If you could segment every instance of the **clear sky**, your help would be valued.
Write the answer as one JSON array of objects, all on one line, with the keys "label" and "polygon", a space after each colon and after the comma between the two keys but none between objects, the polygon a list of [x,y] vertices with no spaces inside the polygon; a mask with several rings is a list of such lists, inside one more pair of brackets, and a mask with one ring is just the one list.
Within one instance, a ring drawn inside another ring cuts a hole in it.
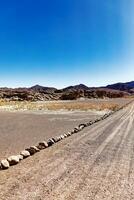
[{"label": "clear sky", "polygon": [[121,81],[122,82],[134,80],[134,0],[21,0],[6,0],[1,1],[0,10],[0,87],[5,86],[11,87],[26,86],[30,86],[36,84],[40,84],[46,86],[54,86],[60,88],[70,85],[81,83],[87,84],[89,86],[98,86]]}]

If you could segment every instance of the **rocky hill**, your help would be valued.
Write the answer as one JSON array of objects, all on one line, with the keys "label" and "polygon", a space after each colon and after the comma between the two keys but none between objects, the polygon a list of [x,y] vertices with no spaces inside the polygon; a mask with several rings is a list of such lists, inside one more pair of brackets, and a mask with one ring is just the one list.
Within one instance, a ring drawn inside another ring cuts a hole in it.
[{"label": "rocky hill", "polygon": [[66,91],[79,90],[89,90],[89,87],[83,84],[78,84],[80,85],[71,86],[64,88],[61,90]]},{"label": "rocky hill", "polygon": [[130,93],[132,93],[134,90],[134,81],[130,81],[132,82],[122,83],[118,83],[106,86],[106,88],[117,90],[126,91]]},{"label": "rocky hill", "polygon": [[60,90],[53,87],[46,87],[38,85],[28,88],[14,88],[16,89],[8,88],[0,88],[0,99],[3,99],[15,101],[25,101],[23,100],[30,101],[34,101],[53,100],[73,100],[81,98],[114,98],[123,97],[129,95],[134,94],[134,80],[133,82],[125,83],[119,83],[111,85],[109,85],[105,87],[92,88],[82,84],[71,86],[61,89]]},{"label": "rocky hill", "polygon": [[31,89],[33,91],[42,93],[46,93],[50,94],[55,92],[57,89],[52,87],[46,87],[38,85],[34,85],[36,86],[32,86],[32,87],[28,89]]}]

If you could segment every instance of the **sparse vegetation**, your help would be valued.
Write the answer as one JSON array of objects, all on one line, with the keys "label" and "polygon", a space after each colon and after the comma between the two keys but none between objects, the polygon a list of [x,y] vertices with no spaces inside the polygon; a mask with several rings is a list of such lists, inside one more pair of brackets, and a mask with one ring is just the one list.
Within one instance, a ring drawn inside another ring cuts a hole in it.
[{"label": "sparse vegetation", "polygon": [[45,110],[43,111],[48,110],[50,111],[65,110],[71,111],[78,110],[82,111],[95,110],[99,111],[104,110],[111,110],[113,111],[120,107],[121,106],[117,103],[116,103],[109,101],[103,102],[105,101],[59,101],[41,102],[32,102],[26,101],[22,102],[16,101],[7,101],[1,100],[0,103],[0,108],[6,109],[9,110],[34,110],[32,111]]}]

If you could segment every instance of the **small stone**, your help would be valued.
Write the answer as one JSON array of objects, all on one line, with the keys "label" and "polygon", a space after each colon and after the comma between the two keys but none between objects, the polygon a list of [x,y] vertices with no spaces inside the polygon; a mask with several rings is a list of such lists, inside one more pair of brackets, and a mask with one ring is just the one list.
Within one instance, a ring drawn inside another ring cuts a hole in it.
[{"label": "small stone", "polygon": [[75,127],[74,129],[74,133],[76,133],[80,131],[79,127]]},{"label": "small stone", "polygon": [[30,154],[31,155],[32,155],[40,151],[36,146],[32,146],[26,149]]},{"label": "small stone", "polygon": [[9,162],[5,159],[3,160],[1,160],[1,168],[4,169],[8,169],[10,165],[9,166]]},{"label": "small stone", "polygon": [[73,134],[70,132],[66,133],[70,136]]},{"label": "small stone", "polygon": [[81,130],[85,128],[85,125],[80,125],[79,128]]},{"label": "small stone", "polygon": [[74,134],[76,132],[73,130],[72,129],[71,134]]},{"label": "small stone", "polygon": [[60,135],[59,137],[58,135],[57,140],[60,141],[61,139]]},{"label": "small stone", "polygon": [[71,136],[71,133],[69,132],[65,134],[67,135],[67,137]]},{"label": "small stone", "polygon": [[15,165],[19,163],[19,161],[20,161],[18,156],[9,156],[11,157],[7,157],[9,158],[7,159],[10,165]]},{"label": "small stone", "polygon": [[93,124],[93,121],[89,121],[88,123],[88,127],[89,126]]},{"label": "small stone", "polygon": [[29,151],[25,150],[23,151],[21,151],[20,154],[21,156],[22,154],[23,158],[26,158],[30,156],[30,155]]},{"label": "small stone", "polygon": [[17,155],[20,161],[23,160],[23,156],[21,155]]},{"label": "small stone", "polygon": [[38,146],[36,147],[41,150],[47,148],[48,146],[47,142],[45,141],[41,141],[43,142],[40,142]]},{"label": "small stone", "polygon": [[100,120],[100,118],[96,119],[96,122],[99,122]]},{"label": "small stone", "polygon": [[60,139],[64,139],[64,135],[59,136],[62,138]]},{"label": "small stone", "polygon": [[57,138],[56,137],[54,138],[55,137],[51,138],[54,142],[55,144],[57,142]]},{"label": "small stone", "polygon": [[81,124],[80,123],[79,128],[83,128],[86,127],[86,124]]},{"label": "small stone", "polygon": [[52,139],[55,141],[53,142],[58,143],[56,142],[60,141],[60,137],[56,137]]},{"label": "small stone", "polygon": [[55,143],[53,139],[49,139],[47,143],[49,145],[47,146],[51,146]]}]

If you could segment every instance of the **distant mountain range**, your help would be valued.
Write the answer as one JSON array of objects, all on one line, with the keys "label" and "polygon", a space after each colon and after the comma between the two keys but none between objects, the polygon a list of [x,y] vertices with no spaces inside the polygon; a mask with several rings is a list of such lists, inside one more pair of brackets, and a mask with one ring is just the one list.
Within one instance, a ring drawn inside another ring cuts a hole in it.
[{"label": "distant mountain range", "polygon": [[109,89],[121,91],[126,91],[132,93],[130,92],[134,91],[134,81],[130,81],[132,82],[121,83],[121,82],[100,87],[89,87],[83,84],[75,85],[73,86],[69,86],[65,88],[61,89],[60,90],[54,87],[47,87],[39,85],[35,85],[29,88],[13,88],[15,89],[4,87],[0,88],[0,90],[6,91],[7,90],[32,90],[36,92],[43,92],[50,93],[58,91],[66,91],[79,90],[83,90],[100,89]]},{"label": "distant mountain range", "polygon": [[117,90],[130,92],[130,93],[134,92],[134,81],[130,81],[132,82],[120,83],[118,83],[106,86],[106,88]]},{"label": "distant mountain range", "polygon": [[33,86],[29,88],[13,88],[15,89],[9,88],[0,88],[0,98],[2,99],[13,100],[17,100],[21,101],[26,100],[32,101],[55,100],[72,100],[80,98],[113,98],[122,97],[134,94],[134,81],[130,81],[132,82],[122,83],[118,83],[109,85],[102,87],[89,87],[83,84],[76,85],[74,86],[70,86],[62,89],[58,89],[53,87],[46,87],[38,85]]},{"label": "distant mountain range", "polygon": [[[76,85],[67,87],[62,89],[59,90],[61,91],[66,91],[81,90],[85,90],[100,89],[110,89],[114,90],[123,91],[131,93],[134,92],[134,81],[130,81],[132,82],[121,83],[117,83],[101,87],[89,87],[83,84]],[[37,92],[53,92],[60,91],[56,88],[50,87],[46,87],[38,85],[36,85],[30,88],[31,89]]]}]

